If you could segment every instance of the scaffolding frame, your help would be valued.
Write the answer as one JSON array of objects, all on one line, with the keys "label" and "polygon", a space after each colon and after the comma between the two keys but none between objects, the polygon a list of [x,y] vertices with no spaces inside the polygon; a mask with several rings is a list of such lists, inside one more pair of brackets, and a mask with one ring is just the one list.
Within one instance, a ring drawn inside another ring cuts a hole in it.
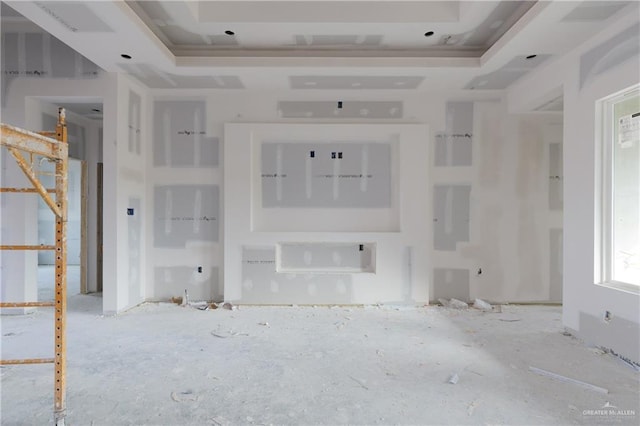
[{"label": "scaffolding frame", "polygon": [[[56,216],[54,245],[0,245],[0,250],[54,250],[56,254],[55,259],[55,301],[39,302],[0,302],[0,308],[19,308],[54,307],[54,358],[43,358],[0,360],[0,365],[17,365],[54,363],[54,421],[57,426],[63,426],[66,414],[65,396],[66,392],[66,319],[67,269],[66,265],[67,251],[67,221],[68,157],[67,128],[64,108],[59,108],[56,131],[32,132],[5,124],[1,124],[1,145],[5,146],[32,185],[32,188],[0,188],[0,193],[20,193],[25,194],[38,193]],[[55,189],[48,189],[43,186],[33,166],[35,156],[41,156],[55,163]],[[22,154],[28,154],[29,162]]]}]

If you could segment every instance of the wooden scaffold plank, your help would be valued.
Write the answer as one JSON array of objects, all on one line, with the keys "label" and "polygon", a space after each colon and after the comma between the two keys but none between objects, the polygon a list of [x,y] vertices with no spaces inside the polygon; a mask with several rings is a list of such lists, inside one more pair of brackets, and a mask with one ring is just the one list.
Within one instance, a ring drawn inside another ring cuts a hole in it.
[{"label": "wooden scaffold plank", "polygon": [[0,245],[0,250],[54,250],[56,249],[56,245]]},{"label": "wooden scaffold plank", "polygon": [[66,160],[68,156],[68,147],[66,143],[62,143],[58,140],[32,132],[14,127],[6,124],[1,124],[1,137],[2,145],[14,148],[52,159]]},{"label": "wooden scaffold plank", "polygon": [[22,359],[4,360],[0,360],[0,365],[15,365],[36,364],[53,363],[55,359],[51,358],[36,358],[32,359]]},{"label": "wooden scaffold plank", "polygon": [[[34,188],[0,188],[0,193],[40,193]],[[47,189],[45,190],[49,193],[55,193],[55,189]]]},{"label": "wooden scaffold plank", "polygon": [[[66,158],[62,161],[56,162],[55,175],[56,202],[61,214],[56,216],[55,235],[56,254],[55,263],[55,300],[54,323],[54,419],[57,426],[63,426],[66,415],[66,334],[67,285],[67,200],[68,178],[68,163]],[[64,109],[60,107],[56,130],[58,140],[67,147],[67,130]]]},{"label": "wooden scaffold plank", "polygon": [[49,302],[0,302],[0,308],[12,308],[33,307],[55,307],[55,302],[51,301]]},{"label": "wooden scaffold plank", "polygon": [[63,214],[59,207],[55,203],[47,191],[47,190],[42,184],[31,167],[27,162],[18,149],[13,147],[8,147],[9,152],[13,155],[18,165],[37,191],[42,197],[45,202],[57,217]]}]

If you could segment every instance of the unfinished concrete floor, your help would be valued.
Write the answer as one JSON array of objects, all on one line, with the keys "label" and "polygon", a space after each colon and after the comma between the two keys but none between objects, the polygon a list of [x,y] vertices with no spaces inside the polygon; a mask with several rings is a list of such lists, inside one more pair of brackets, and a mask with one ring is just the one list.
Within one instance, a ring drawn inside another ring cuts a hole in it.
[{"label": "unfinished concrete floor", "polygon": [[[616,358],[563,334],[560,307],[536,306],[506,306],[502,313],[487,313],[475,310],[458,311],[441,308],[243,307],[233,311],[219,309],[204,311],[165,304],[145,304],[113,318],[100,315],[101,301],[99,296],[79,295],[69,299],[67,418],[68,425],[107,425],[342,424],[471,424],[548,425],[571,424],[639,424],[639,374]],[[52,365],[8,366],[0,369],[2,384],[2,425],[38,425],[52,422]],[[52,311],[45,308],[32,315],[2,317],[2,358],[51,356],[52,350]],[[606,394],[531,373],[530,365],[609,389]],[[448,382],[453,373],[460,377],[456,385]],[[594,414],[605,407],[606,415]]]}]

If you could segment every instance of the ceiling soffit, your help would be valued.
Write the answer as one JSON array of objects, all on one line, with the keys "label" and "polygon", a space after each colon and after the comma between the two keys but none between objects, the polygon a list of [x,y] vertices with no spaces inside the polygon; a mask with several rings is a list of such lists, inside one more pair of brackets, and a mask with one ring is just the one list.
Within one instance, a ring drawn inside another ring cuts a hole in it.
[{"label": "ceiling soffit", "polygon": [[[156,36],[177,56],[271,56],[275,54],[291,56],[408,56],[479,57],[515,23],[536,2],[530,1],[514,1],[468,2],[358,1],[335,2],[329,1],[212,1],[207,2],[161,1],[128,1],[127,3]],[[432,31],[434,35],[426,37],[425,33]]]}]

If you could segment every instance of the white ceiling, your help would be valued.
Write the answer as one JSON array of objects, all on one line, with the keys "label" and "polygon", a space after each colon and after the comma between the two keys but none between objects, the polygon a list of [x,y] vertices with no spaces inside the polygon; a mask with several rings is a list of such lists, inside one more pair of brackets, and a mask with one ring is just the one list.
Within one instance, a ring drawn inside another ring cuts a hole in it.
[{"label": "white ceiling", "polygon": [[[260,0],[146,1],[37,1],[6,1],[26,19],[3,6],[2,33],[36,31],[31,21],[105,70],[131,73],[149,87],[160,88],[223,89],[368,90],[502,90],[533,68],[564,53],[595,33],[618,14],[637,13],[638,2],[632,1],[469,1]],[[130,55],[132,59],[123,59],[122,54]]]}]

